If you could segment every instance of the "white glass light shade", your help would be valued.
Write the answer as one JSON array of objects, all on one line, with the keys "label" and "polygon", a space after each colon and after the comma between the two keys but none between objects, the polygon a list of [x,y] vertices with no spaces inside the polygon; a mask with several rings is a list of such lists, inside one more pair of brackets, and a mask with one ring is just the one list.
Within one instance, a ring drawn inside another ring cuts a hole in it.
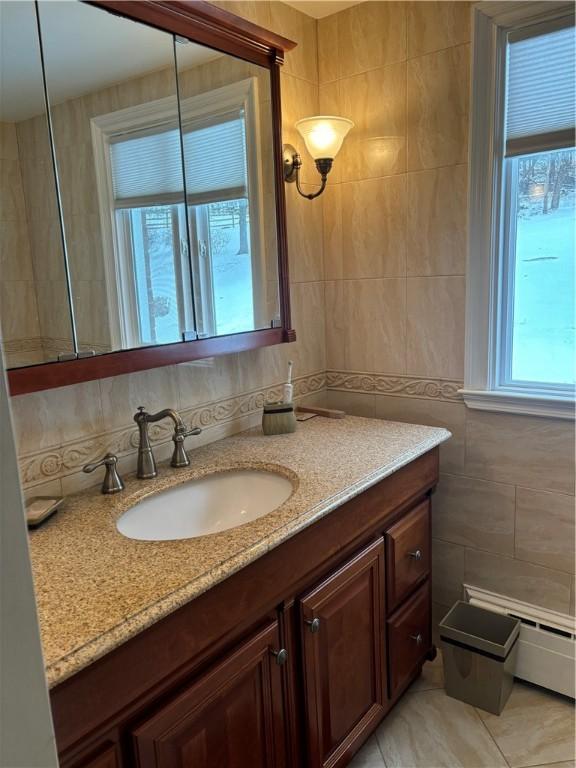
[{"label": "white glass light shade", "polygon": [[307,149],[314,160],[321,159],[334,159],[340,150],[344,139],[354,125],[352,121],[346,118],[331,116],[316,116],[302,119],[294,125],[304,140]]}]

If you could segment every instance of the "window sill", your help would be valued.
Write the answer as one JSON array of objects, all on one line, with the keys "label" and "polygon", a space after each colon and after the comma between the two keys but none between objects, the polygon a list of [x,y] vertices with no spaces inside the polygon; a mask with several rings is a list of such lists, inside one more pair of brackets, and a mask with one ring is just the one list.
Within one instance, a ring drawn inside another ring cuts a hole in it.
[{"label": "window sill", "polygon": [[478,410],[536,416],[570,420],[575,420],[575,403],[574,398],[558,396],[546,396],[513,392],[506,392],[475,390],[464,389],[459,391],[467,407]]}]

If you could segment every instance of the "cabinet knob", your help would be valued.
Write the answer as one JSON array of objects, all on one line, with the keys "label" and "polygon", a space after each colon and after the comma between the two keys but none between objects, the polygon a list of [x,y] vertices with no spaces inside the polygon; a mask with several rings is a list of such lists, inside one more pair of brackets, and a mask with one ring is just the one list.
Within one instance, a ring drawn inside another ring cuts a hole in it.
[{"label": "cabinet knob", "polygon": [[410,552],[408,553],[410,557],[418,561],[422,559],[422,551],[419,549],[414,550],[416,551]]},{"label": "cabinet knob", "polygon": [[418,634],[410,635],[410,639],[414,640],[418,646],[422,644],[423,640],[422,634],[420,633],[416,633]]},{"label": "cabinet knob", "polygon": [[309,631],[313,634],[317,633],[319,631],[320,627],[320,620],[319,618],[315,618],[312,620],[305,620],[304,622],[308,627]]},{"label": "cabinet knob", "polygon": [[286,649],[281,649],[277,651],[271,650],[271,654],[275,657],[276,663],[277,665],[282,666],[285,664],[288,658],[288,653]]}]

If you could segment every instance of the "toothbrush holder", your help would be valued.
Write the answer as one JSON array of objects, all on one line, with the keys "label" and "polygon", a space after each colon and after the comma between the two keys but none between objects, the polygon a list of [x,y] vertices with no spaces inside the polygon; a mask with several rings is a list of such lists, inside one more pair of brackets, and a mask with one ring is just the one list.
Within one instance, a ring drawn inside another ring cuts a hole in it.
[{"label": "toothbrush holder", "polygon": [[262,420],[262,429],[265,435],[275,435],[295,432],[297,424],[293,403],[275,403],[265,405]]}]

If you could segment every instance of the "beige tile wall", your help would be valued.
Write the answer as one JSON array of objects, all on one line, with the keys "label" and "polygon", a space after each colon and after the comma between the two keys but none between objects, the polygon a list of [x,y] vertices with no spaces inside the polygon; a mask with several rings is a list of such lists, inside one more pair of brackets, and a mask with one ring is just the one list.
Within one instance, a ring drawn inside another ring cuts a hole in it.
[{"label": "beige tile wall", "polygon": [[[469,27],[462,28],[462,13],[445,13],[446,31],[424,2],[373,2],[357,5],[319,22],[320,110],[350,117],[356,124],[336,162],[337,171],[325,201],[325,274],[336,301],[327,301],[327,330],[328,368],[462,379],[463,372],[463,330],[466,221],[465,203],[467,138]],[[360,314],[340,313],[340,296]],[[436,42],[420,54],[429,27]],[[353,348],[353,359],[345,353]]]},{"label": "beige tile wall", "polygon": [[[47,138],[48,132],[46,119],[42,116],[35,119],[23,135],[20,130],[22,123],[0,123],[0,319],[3,332],[5,357],[10,367],[34,364],[53,359],[60,352],[71,350],[71,327],[68,312],[64,276],[61,235],[55,210],[55,188],[50,155],[39,157],[38,148],[48,150]],[[35,146],[29,146],[28,139],[33,134],[36,140]]]},{"label": "beige tile wall", "polygon": [[[571,422],[470,411],[453,394],[463,379],[466,248],[467,148],[470,50],[470,4],[465,2],[366,2],[319,21],[320,110],[349,117],[356,123],[337,162],[325,200],[324,243],[328,384],[327,403],[359,415],[446,426],[454,436],[441,450],[441,481],[434,498],[434,597],[438,615],[461,594],[465,581],[563,612],[574,611],[574,430]],[[447,380],[457,385],[446,390],[441,383]]]},{"label": "beige tile wall", "polygon": [[42,343],[38,321],[38,311],[34,283],[34,276],[27,222],[25,201],[22,182],[22,171],[15,123],[1,122],[0,127],[0,318],[3,328],[7,362],[12,365],[33,363],[43,359]]},{"label": "beige tile wall", "polygon": [[42,114],[29,120],[19,122],[16,126],[19,150],[22,161],[22,174],[23,192],[26,206],[27,224],[34,273],[40,333],[44,339],[45,359],[54,359],[58,352],[72,352],[72,333],[66,282],[61,230],[59,222],[56,191],[46,115]]}]

